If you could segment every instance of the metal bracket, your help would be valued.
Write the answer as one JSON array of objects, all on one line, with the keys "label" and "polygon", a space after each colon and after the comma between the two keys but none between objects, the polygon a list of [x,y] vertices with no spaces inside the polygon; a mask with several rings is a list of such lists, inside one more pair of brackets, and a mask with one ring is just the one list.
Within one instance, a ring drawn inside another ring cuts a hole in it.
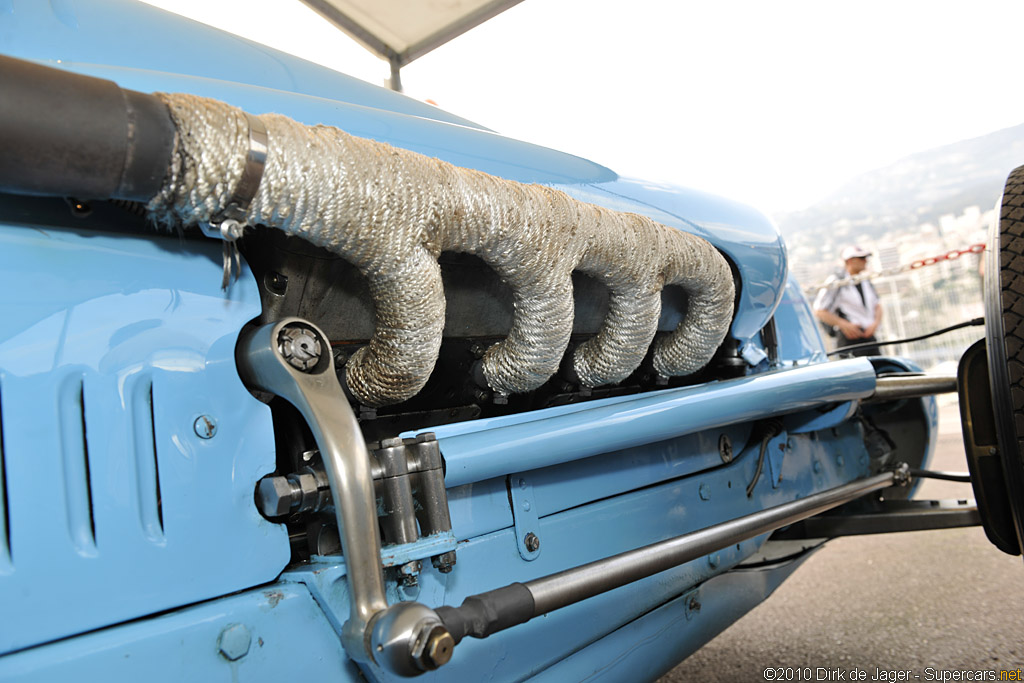
[{"label": "metal bracket", "polygon": [[540,554],[540,548],[539,519],[532,486],[525,474],[513,474],[508,476],[508,485],[510,493],[517,547],[522,558],[527,561],[534,561]]},{"label": "metal bracket", "polygon": [[767,456],[769,468],[769,474],[773,488],[778,488],[782,480],[782,470],[783,460],[786,453],[790,448],[788,443],[789,439],[787,431],[782,431],[779,435],[770,439],[767,448]]}]

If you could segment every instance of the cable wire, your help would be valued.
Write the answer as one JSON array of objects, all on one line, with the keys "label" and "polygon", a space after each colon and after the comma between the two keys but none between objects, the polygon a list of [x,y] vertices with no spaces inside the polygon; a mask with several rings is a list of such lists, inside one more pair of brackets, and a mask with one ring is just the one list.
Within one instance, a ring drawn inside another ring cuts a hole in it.
[{"label": "cable wire", "polygon": [[970,483],[971,479],[970,474],[965,473],[938,471],[919,469],[911,469],[910,474],[912,477],[929,478],[964,483]]},{"label": "cable wire", "polygon": [[829,352],[827,355],[830,356],[846,353],[863,348],[887,346],[915,342],[967,327],[984,325],[984,317],[979,317],[974,319],[967,321],[929,333],[915,337],[889,341],[880,342],[876,341],[866,342],[839,348]]}]

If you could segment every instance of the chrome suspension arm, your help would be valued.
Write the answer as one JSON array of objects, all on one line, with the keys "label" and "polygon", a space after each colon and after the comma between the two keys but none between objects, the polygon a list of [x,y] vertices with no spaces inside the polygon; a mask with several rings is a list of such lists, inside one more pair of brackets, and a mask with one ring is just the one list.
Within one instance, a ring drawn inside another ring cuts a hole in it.
[{"label": "chrome suspension arm", "polygon": [[375,662],[393,673],[409,676],[433,669],[449,661],[454,644],[434,611],[417,603],[399,603],[389,608],[386,600],[381,565],[377,514],[369,454],[354,414],[336,377],[329,341],[319,328],[300,318],[289,318],[260,327],[240,340],[236,361],[243,379],[248,385],[284,398],[299,410],[311,429],[325,465],[336,512],[351,599],[351,615],[343,627],[342,641],[350,656],[360,662]]}]

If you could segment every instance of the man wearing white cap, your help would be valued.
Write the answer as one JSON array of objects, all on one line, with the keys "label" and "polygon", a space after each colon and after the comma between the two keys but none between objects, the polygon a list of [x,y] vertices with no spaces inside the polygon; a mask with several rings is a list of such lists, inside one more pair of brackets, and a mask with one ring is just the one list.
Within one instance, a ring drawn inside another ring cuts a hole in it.
[{"label": "man wearing white cap", "polygon": [[[882,319],[882,308],[876,291],[868,279],[830,289],[827,285],[839,279],[840,275],[834,275],[825,282],[826,286],[818,292],[813,305],[815,314],[821,322],[834,330],[838,348],[875,341],[875,333]],[[844,248],[841,255],[845,265],[845,273],[841,276],[853,278],[865,270],[870,251],[855,245]],[[876,345],[851,351],[853,355],[864,356],[879,355],[879,350]]]}]

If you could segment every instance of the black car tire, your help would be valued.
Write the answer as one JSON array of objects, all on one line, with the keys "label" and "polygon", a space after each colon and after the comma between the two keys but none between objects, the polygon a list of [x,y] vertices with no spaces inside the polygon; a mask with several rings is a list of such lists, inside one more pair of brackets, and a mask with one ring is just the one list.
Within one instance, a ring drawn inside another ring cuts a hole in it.
[{"label": "black car tire", "polygon": [[1024,165],[1011,172],[1007,180],[1000,206],[1000,217],[990,230],[985,263],[985,309],[987,354],[996,432],[1008,496],[1019,541],[1024,541],[1024,463],[1021,456],[1024,451]]}]

